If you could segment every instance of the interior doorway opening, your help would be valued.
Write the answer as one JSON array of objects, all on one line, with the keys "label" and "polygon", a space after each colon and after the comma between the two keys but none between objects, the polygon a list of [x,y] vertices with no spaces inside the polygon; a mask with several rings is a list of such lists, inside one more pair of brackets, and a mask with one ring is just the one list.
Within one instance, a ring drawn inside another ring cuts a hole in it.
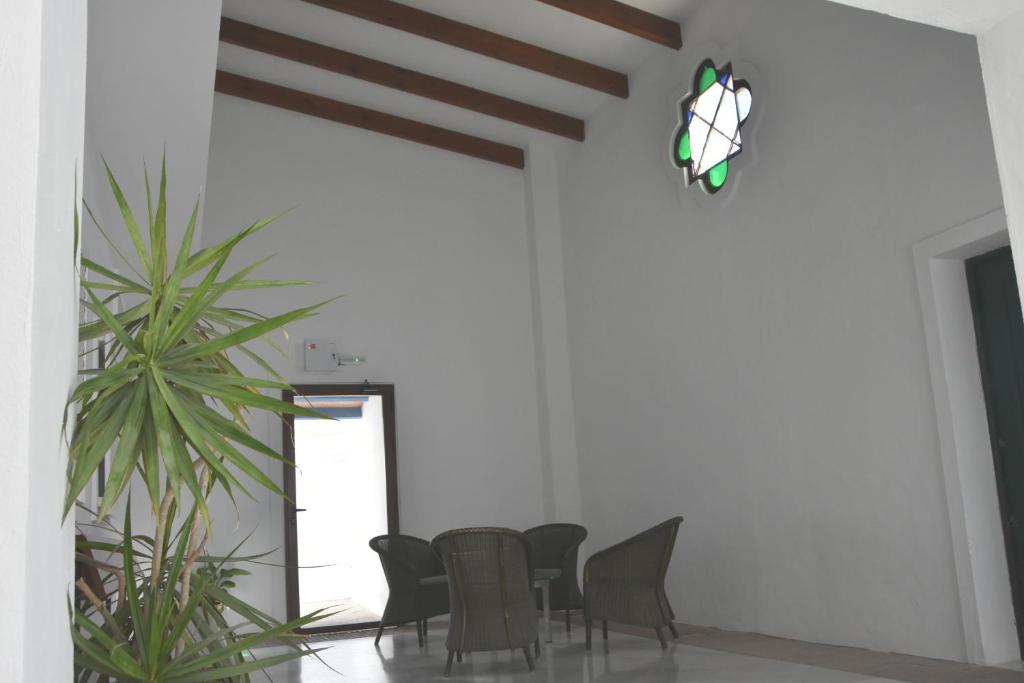
[{"label": "interior doorway opening", "polygon": [[975,664],[1003,664],[1020,658],[1004,540],[998,504],[992,451],[966,272],[965,261],[1009,244],[1005,213],[999,209],[915,243],[913,250],[933,395],[964,642],[960,658]]},{"label": "interior doorway opening", "polygon": [[997,491],[1019,642],[1024,644],[1024,323],[1012,254],[1008,246],[966,260],[966,269],[978,347],[978,354],[993,456]]},{"label": "interior doorway opening", "polygon": [[296,393],[286,392],[285,399],[322,413],[327,419],[292,417],[285,424],[285,501],[287,607],[289,620],[321,609],[331,613],[308,631],[363,629],[377,624],[387,599],[387,584],[376,555],[368,546],[368,540],[376,535],[398,532],[393,385],[357,385],[305,385],[296,387]]}]

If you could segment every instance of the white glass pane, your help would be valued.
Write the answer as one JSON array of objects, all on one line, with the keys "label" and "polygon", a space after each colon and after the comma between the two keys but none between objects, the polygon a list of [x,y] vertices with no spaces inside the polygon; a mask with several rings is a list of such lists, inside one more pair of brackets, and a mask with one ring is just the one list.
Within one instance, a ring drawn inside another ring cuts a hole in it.
[{"label": "white glass pane", "polygon": [[710,130],[710,126],[700,118],[694,117],[689,125],[690,142],[692,158],[695,170],[700,165],[700,161],[703,155],[706,141]]},{"label": "white glass pane", "polygon": [[735,93],[730,90],[726,89],[723,94],[722,100],[716,117],[713,122],[713,126],[730,140],[734,138],[738,129],[737,107]]},{"label": "white glass pane", "polygon": [[705,149],[701,159],[697,174],[700,175],[727,158],[733,141],[717,131],[712,130],[709,135]]},{"label": "white glass pane", "polygon": [[737,109],[740,121],[744,121],[750,113],[752,100],[750,88],[741,88],[736,91],[736,97]]},{"label": "white glass pane", "polygon": [[698,97],[695,103],[694,108],[696,115],[702,118],[706,121],[711,122],[716,114],[721,98],[725,90],[721,84],[717,82],[713,84]]}]

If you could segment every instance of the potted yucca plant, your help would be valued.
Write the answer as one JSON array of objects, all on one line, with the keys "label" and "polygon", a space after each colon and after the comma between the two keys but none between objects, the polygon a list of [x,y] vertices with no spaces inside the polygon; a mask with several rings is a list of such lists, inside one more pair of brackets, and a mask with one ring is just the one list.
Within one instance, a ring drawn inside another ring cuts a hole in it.
[{"label": "potted yucca plant", "polygon": [[[94,319],[80,325],[80,343],[105,339],[105,352],[98,367],[88,369],[69,400],[65,426],[70,435],[66,517],[103,462],[104,494],[95,515],[101,526],[135,482],[135,494],[147,497],[153,536],[133,534],[129,499],[121,529],[108,528],[105,540],[79,538],[77,558],[80,568],[71,625],[78,681],[248,681],[248,674],[316,651],[294,641],[285,653],[258,659],[251,649],[283,638],[321,616],[317,613],[283,624],[231,594],[232,578],[242,573],[233,564],[253,557],[213,556],[206,551],[213,530],[207,500],[219,488],[233,498],[254,484],[282,496],[283,492],[254,461],[252,457],[283,458],[251,433],[247,420],[254,410],[319,417],[323,415],[264,394],[291,388],[250,345],[292,322],[312,315],[327,301],[271,317],[221,303],[225,295],[244,290],[303,285],[303,281],[254,279],[249,276],[266,258],[228,275],[222,273],[236,246],[281,216],[260,220],[213,247],[192,250],[199,205],[197,200],[180,244],[172,251],[167,243],[166,164],[162,165],[155,207],[149,181],[145,176],[147,220],[143,230],[108,167],[107,178],[135,253],[130,258],[118,250],[101,225],[96,224],[121,261],[119,269],[81,258],[88,276],[81,281],[82,303]],[[253,361],[273,379],[247,377],[234,362],[241,357]]]}]

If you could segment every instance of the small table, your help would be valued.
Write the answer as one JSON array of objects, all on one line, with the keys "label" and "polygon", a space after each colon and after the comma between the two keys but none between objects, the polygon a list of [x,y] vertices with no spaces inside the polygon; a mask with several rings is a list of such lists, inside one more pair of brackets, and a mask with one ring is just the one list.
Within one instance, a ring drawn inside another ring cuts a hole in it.
[{"label": "small table", "polygon": [[553,568],[538,568],[534,570],[534,588],[541,591],[544,624],[545,624],[546,634],[545,642],[551,643],[553,639],[552,634],[550,607],[550,585],[551,581],[561,577],[561,569]]},{"label": "small table", "polygon": [[[561,577],[561,569],[539,568],[534,570],[534,578],[533,585],[535,590],[540,590],[542,600],[543,616],[546,632],[545,642],[551,643],[553,639],[552,632],[550,609],[550,585],[551,581]],[[418,579],[418,583],[423,586],[443,584],[447,582],[447,575],[437,575]]]}]

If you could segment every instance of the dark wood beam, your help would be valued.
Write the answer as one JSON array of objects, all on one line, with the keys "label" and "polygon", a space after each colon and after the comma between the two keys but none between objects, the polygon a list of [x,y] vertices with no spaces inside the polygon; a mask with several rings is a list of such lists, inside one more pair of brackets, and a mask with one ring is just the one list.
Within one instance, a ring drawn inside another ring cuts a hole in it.
[{"label": "dark wood beam", "polygon": [[624,98],[628,96],[628,77],[624,74],[511,38],[389,0],[304,0],[307,2],[376,23],[407,32],[529,69],[573,83]]},{"label": "dark wood beam", "polygon": [[217,92],[297,112],[439,148],[520,169],[525,167],[525,154],[523,149],[435,126],[270,83],[218,70],[216,74],[215,88]]},{"label": "dark wood beam", "polygon": [[270,30],[228,18],[222,18],[220,36],[222,41],[417,95],[579,141],[584,140],[585,126],[582,120],[440,78]]},{"label": "dark wood beam", "polygon": [[646,39],[674,49],[678,49],[682,46],[681,27],[678,23],[615,0],[539,0],[544,3]]}]

